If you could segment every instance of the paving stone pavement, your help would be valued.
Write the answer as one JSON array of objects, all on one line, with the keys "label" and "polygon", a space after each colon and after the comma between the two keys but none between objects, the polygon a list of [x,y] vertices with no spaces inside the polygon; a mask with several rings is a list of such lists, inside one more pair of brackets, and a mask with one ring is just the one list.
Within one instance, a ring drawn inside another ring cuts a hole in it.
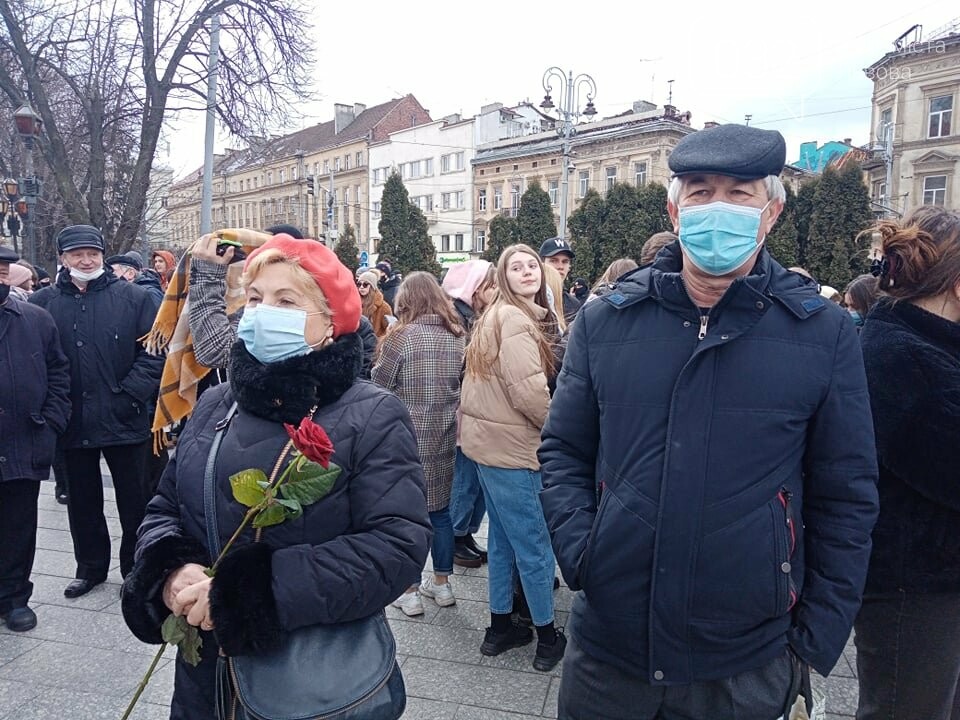
[{"label": "paving stone pavement", "polygon": [[[26,633],[11,633],[0,624],[0,720],[43,720],[66,717],[76,720],[118,720],[157,648],[138,642],[127,630],[119,613],[120,574],[116,553],[120,532],[112,489],[106,488],[106,512],[114,547],[114,563],[107,581],[84,597],[68,601],[61,592],[75,572],[66,509],[55,502],[52,482],[42,483],[32,605],[38,616],[38,628]],[[535,644],[492,658],[482,656],[478,649],[487,623],[486,567],[474,570],[457,568],[453,582],[458,604],[442,609],[424,597],[425,616],[410,619],[391,606],[386,610],[396,638],[408,695],[407,720],[525,720],[555,718],[561,668],[545,674],[531,668]],[[827,692],[828,717],[837,720],[854,716],[857,694],[854,649],[850,643],[830,679],[817,681]],[[173,682],[173,650],[166,651],[132,718],[139,720],[167,719]],[[574,594],[563,586],[556,594],[558,625],[566,624]]]}]

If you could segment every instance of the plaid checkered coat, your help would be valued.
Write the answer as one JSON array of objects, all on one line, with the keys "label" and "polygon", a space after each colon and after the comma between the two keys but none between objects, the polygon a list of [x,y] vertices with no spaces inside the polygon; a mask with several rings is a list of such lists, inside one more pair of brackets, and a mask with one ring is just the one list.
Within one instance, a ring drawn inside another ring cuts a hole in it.
[{"label": "plaid checkered coat", "polygon": [[373,368],[371,380],[396,394],[408,409],[417,435],[419,455],[424,469],[428,494],[428,508],[432,513],[449,505],[456,450],[456,415],[460,397],[460,375],[464,352],[464,338],[455,336],[447,330],[439,316],[427,315],[398,330],[390,333],[383,339],[380,355]]}]

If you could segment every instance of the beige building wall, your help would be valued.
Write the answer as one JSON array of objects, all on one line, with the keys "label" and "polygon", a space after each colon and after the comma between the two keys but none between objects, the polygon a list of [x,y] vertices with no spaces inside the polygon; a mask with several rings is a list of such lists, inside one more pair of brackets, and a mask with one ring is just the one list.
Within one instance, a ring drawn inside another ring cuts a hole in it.
[{"label": "beige building wall", "polygon": [[[864,165],[867,183],[879,214],[885,206],[899,216],[922,204],[936,204],[955,209],[960,208],[960,35],[955,34],[907,44],[899,50],[890,53],[864,71],[874,83],[870,158]],[[892,125],[893,132],[892,170],[888,189],[884,129]]]},{"label": "beige building wall", "polygon": [[[681,138],[693,131],[686,114],[678,120],[655,119],[652,123],[605,122],[603,126],[581,130],[574,142],[567,192],[567,213],[572,214],[588,189],[594,189],[602,195],[617,181],[638,185],[654,182],[667,186],[671,175],[666,161],[672,149]],[[546,141],[535,136],[518,142],[504,141],[479,147],[474,163],[475,225],[485,238],[491,220],[499,214],[515,217],[519,209],[520,197],[532,181],[537,180],[550,197],[556,219],[559,223],[560,199],[563,188],[561,147],[559,139]]]}]

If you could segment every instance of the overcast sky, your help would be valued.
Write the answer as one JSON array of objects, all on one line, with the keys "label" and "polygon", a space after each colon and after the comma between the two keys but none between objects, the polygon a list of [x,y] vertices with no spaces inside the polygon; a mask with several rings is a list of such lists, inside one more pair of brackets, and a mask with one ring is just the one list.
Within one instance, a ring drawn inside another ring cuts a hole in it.
[{"label": "overcast sky", "polygon": [[[664,105],[673,79],[673,105],[692,112],[692,124],[699,129],[705,121],[744,122],[745,114],[752,114],[751,125],[779,130],[786,137],[789,161],[798,160],[800,142],[851,139],[855,145],[868,142],[872,85],[862,70],[894,48],[892,42],[915,23],[923,26],[924,37],[960,16],[957,0],[917,0],[915,8],[900,0],[873,0],[865,4],[804,0],[797,2],[670,2],[653,5],[524,0],[502,3],[455,3],[427,0],[387,3],[378,0],[361,13],[356,2],[324,3],[307,35],[317,39],[316,91],[322,100],[304,109],[307,117],[286,132],[331,119],[333,102],[372,105],[412,92],[436,119],[457,112],[469,117],[489,102],[541,102],[543,73],[550,65],[593,76],[597,87],[595,103],[601,118],[629,109],[636,99]],[[178,177],[198,166],[203,147],[203,117],[198,113],[178,121],[168,160]],[[231,139],[218,129],[217,150],[231,144]]]}]

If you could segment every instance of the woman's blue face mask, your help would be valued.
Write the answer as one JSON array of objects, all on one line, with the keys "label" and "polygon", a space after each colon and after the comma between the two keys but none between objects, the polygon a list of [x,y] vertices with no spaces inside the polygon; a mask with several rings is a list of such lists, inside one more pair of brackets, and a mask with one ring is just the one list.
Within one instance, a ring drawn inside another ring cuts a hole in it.
[{"label": "woman's blue face mask", "polygon": [[261,303],[255,306],[246,308],[238,324],[238,337],[244,344],[248,352],[264,364],[274,363],[294,357],[304,355],[314,350],[315,346],[307,343],[305,337],[306,321],[310,315],[324,314],[320,312],[308,313],[305,310],[282,308]]}]

